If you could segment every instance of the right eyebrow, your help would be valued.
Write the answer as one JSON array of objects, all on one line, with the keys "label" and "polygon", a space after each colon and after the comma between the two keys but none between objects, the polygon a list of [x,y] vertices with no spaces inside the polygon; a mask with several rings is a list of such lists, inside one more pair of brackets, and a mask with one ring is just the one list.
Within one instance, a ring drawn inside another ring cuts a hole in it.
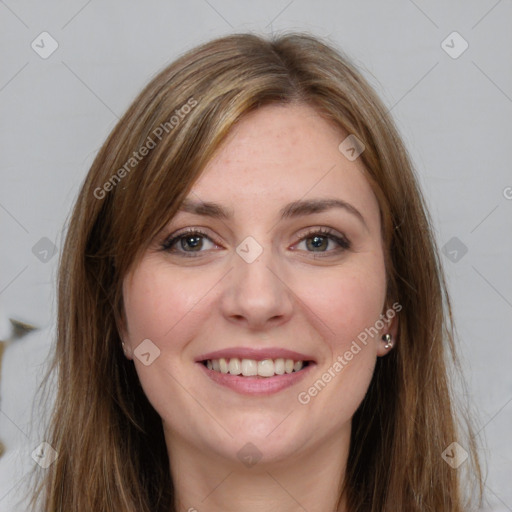
[{"label": "right eyebrow", "polygon": [[206,216],[223,220],[227,220],[233,216],[233,212],[228,212],[225,208],[220,205],[216,203],[210,202],[196,201],[189,199],[185,199],[181,204],[178,211],[181,211],[198,215]]}]

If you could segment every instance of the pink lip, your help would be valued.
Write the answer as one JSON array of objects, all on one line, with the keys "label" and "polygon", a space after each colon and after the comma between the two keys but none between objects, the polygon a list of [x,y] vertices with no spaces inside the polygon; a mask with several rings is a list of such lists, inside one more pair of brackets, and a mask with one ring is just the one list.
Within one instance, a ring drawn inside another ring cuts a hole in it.
[{"label": "pink lip", "polygon": [[199,362],[197,364],[206,375],[216,383],[226,387],[241,394],[263,396],[275,393],[294,385],[303,379],[311,370],[316,365],[311,363],[300,371],[271,377],[263,377],[255,376],[247,377],[225,374],[209,369],[203,364]]},{"label": "pink lip", "polygon": [[258,360],[283,358],[284,359],[291,359],[295,361],[315,361],[311,356],[281,348],[269,348],[261,349],[237,347],[237,348],[224,349],[212,352],[202,355],[195,359],[196,363],[201,361],[225,358],[226,359],[236,358],[241,359],[249,359]]}]

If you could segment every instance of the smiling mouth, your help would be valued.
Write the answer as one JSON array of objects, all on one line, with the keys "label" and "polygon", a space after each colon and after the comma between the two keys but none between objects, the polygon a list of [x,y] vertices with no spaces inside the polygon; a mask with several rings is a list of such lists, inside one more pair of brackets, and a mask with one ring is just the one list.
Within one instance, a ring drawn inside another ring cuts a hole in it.
[{"label": "smiling mouth", "polygon": [[254,359],[224,358],[218,359],[209,359],[200,362],[210,370],[219,373],[245,377],[257,377],[268,378],[281,375],[296,373],[309,366],[314,361],[295,361],[292,359],[281,358],[257,360]]}]

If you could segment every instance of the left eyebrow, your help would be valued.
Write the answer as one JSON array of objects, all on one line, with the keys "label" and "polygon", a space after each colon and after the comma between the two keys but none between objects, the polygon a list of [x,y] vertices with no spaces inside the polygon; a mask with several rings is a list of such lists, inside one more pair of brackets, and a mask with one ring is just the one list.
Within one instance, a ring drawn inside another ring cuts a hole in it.
[{"label": "left eyebrow", "polygon": [[341,208],[355,216],[365,227],[368,230],[367,224],[361,212],[348,202],[335,198],[324,198],[320,199],[301,200],[290,203],[280,210],[281,219],[291,218],[323,212],[335,208]]},{"label": "left eyebrow", "polygon": [[[280,210],[280,215],[281,219],[294,218],[323,212],[331,209],[338,208],[343,209],[356,217],[364,226],[368,231],[368,226],[361,212],[349,203],[337,198],[318,198],[320,199],[298,200],[288,204]],[[179,211],[226,220],[233,218],[233,212],[227,210],[219,204],[212,202],[194,201],[190,199],[185,199],[179,208]]]}]

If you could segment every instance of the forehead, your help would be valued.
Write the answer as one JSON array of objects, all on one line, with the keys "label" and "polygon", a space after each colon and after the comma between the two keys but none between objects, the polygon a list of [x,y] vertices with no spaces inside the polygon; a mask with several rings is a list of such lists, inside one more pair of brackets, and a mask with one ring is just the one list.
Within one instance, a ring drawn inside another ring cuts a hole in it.
[{"label": "forehead", "polygon": [[282,203],[310,197],[337,197],[355,202],[364,210],[378,210],[376,199],[364,174],[364,166],[360,158],[350,162],[339,150],[339,145],[349,135],[340,128],[328,122],[311,107],[304,105],[269,105],[261,108],[245,116],[233,129],[194,185],[190,197],[196,200],[221,202],[234,211],[258,206],[261,212],[279,208]]}]

